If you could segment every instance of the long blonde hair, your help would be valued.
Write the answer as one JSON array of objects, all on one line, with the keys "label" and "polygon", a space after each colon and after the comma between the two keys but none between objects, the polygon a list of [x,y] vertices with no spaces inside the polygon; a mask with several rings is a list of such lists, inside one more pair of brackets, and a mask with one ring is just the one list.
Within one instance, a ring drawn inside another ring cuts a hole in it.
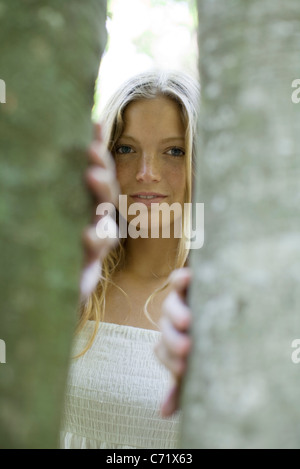
[{"label": "long blonde hair", "polygon": [[[108,102],[102,114],[102,132],[104,143],[111,153],[124,130],[124,113],[127,107],[131,102],[143,99],[152,99],[158,96],[164,96],[176,102],[179,106],[186,132],[185,138],[186,170],[187,177],[184,200],[185,203],[192,203],[192,181],[194,173],[195,157],[195,137],[199,99],[199,87],[196,81],[184,73],[175,71],[152,71],[143,73],[127,80],[111,98]],[[95,290],[84,305],[80,305],[79,318],[76,333],[80,331],[91,317],[95,318],[95,326],[92,336],[84,349],[76,358],[84,354],[92,345],[100,323],[104,316],[106,295],[109,284],[113,284],[127,296],[126,292],[116,285],[112,280],[113,274],[124,266],[126,250],[126,238],[121,238],[115,248],[109,252],[102,264],[102,275]],[[174,269],[181,267],[186,263],[189,251],[185,246],[189,241],[186,234],[190,226],[190,212],[184,210],[182,235],[179,239]],[[144,312],[150,321],[153,322],[148,312],[147,307],[155,294],[165,289],[168,285],[168,280],[163,286],[155,290],[148,298],[144,306]]]}]

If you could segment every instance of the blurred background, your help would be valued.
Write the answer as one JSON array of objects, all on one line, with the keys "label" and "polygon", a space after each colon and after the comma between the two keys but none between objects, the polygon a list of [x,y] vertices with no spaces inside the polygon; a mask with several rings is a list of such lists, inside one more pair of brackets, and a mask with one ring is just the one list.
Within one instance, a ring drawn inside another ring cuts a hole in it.
[{"label": "blurred background", "polygon": [[101,112],[107,100],[116,89],[129,77],[152,68],[172,69],[185,71],[194,77],[198,77],[197,62],[198,53],[197,48],[197,12],[195,0],[125,0],[108,0],[108,12],[106,25],[108,34],[108,41],[100,66],[95,95],[95,103],[92,116],[94,120],[98,120]]}]

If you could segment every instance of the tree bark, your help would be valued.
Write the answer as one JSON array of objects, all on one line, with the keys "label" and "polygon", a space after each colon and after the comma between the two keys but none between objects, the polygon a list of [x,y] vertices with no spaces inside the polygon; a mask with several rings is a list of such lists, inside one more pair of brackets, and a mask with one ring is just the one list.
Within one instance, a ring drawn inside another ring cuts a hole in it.
[{"label": "tree bark", "polygon": [[300,281],[299,233],[300,203],[299,178],[300,174],[299,139],[300,105],[291,101],[293,79],[300,78],[299,58],[300,42],[300,6],[298,0],[287,0],[284,5],[278,0],[238,0],[198,0],[200,73],[202,92],[199,126],[198,174],[195,202],[205,202],[205,241],[202,250],[192,251],[191,260],[194,275],[189,297],[193,315],[192,339],[193,347],[182,395],[183,414],[180,443],[180,448],[300,448],[299,366],[292,362],[292,341],[300,337]]},{"label": "tree bark", "polygon": [[101,56],[106,40],[106,1],[100,0],[62,2],[58,0],[42,2],[35,0],[0,2],[0,78],[6,83],[6,104],[0,104],[0,135],[1,149],[0,172],[0,233],[1,243],[0,306],[1,314],[0,337],[6,344],[6,364],[0,364],[0,444],[2,448],[53,448],[58,446],[60,421],[72,338],[76,321],[79,279],[82,259],[81,250],[81,231],[90,220],[90,205],[83,181],[83,174],[86,163],[86,149],[92,138],[91,112],[95,85]]}]

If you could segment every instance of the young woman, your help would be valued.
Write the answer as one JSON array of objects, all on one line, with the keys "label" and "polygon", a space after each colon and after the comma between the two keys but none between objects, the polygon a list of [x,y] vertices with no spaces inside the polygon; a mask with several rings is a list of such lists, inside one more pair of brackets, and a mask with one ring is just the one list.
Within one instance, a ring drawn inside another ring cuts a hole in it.
[{"label": "young woman", "polygon": [[[190,212],[184,209],[184,203],[191,203],[195,129],[198,100],[198,85],[183,73],[148,72],[128,80],[109,102],[102,116],[102,137],[98,136],[90,150],[91,166],[87,172],[86,179],[99,204],[113,201],[117,209],[117,227],[126,222],[126,231],[118,240],[98,239],[99,218],[84,233],[86,265],[82,275],[80,316],[73,351],[76,357],[71,361],[61,436],[61,446],[66,448],[174,448],[177,444],[179,414],[175,413],[180,383],[190,342],[186,332],[190,323],[190,313],[185,303],[185,293],[191,275],[186,267],[188,254],[186,227],[189,223]],[[180,217],[170,210],[168,219],[163,215],[156,218],[158,236],[153,237],[151,227],[156,207],[178,205],[182,209]],[[170,371],[174,381],[173,389],[160,408],[170,384]],[[182,228],[180,237],[175,235],[174,228],[179,219]],[[141,210],[137,223],[135,209],[137,202]],[[168,238],[162,233],[167,224],[170,229]],[[118,193],[126,197],[122,207]],[[168,367],[169,372],[156,358]]]}]

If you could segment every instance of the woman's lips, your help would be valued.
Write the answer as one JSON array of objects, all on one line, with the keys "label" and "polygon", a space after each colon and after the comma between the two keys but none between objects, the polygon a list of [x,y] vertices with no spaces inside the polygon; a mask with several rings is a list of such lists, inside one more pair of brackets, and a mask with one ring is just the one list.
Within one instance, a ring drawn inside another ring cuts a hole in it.
[{"label": "woman's lips", "polygon": [[139,194],[134,194],[130,196],[134,201],[135,202],[139,202],[144,204],[147,206],[151,206],[151,203],[159,203],[163,201],[167,196],[162,194],[148,193],[141,193]]}]

